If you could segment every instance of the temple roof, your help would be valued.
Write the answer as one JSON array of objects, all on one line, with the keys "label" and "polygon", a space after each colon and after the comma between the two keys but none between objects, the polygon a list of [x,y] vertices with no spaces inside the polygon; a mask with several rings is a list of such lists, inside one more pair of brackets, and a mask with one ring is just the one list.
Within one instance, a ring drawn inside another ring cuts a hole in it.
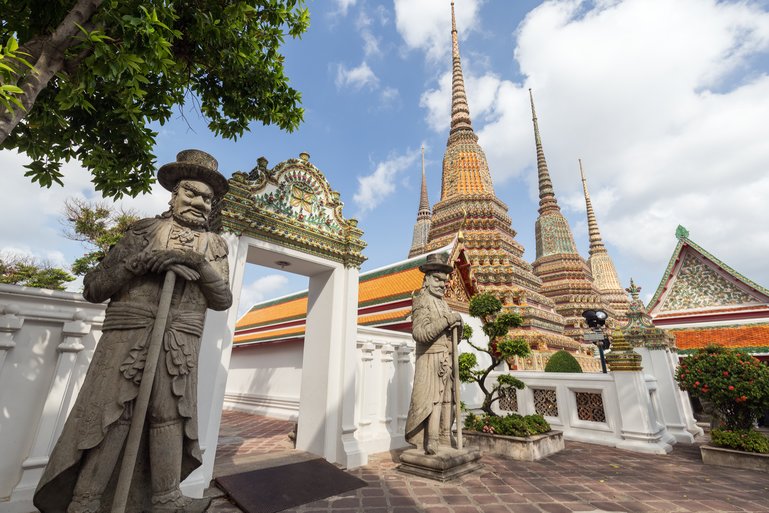
[{"label": "temple roof", "polygon": [[752,353],[769,353],[769,324],[751,324],[747,325],[740,325],[696,328],[676,329],[667,330],[675,336],[675,341],[680,353],[688,353],[711,344],[715,344],[719,346],[742,349]]},{"label": "temple roof", "polygon": [[[358,324],[400,330],[410,327],[411,297],[412,293],[421,287],[424,275],[418,268],[426,261],[427,253],[419,256],[402,261],[374,270],[359,275]],[[307,306],[307,290],[256,304],[236,322],[234,345],[272,342],[284,342],[302,339],[304,335]],[[447,251],[447,248],[441,248],[438,252]]]},{"label": "temple roof", "polygon": [[686,229],[679,225],[676,234],[678,242],[658,287],[647,308],[657,324],[664,319],[670,320],[690,316],[747,316],[751,311],[754,318],[764,310],[769,310],[769,290],[761,286],[739,273],[691,240]]}]

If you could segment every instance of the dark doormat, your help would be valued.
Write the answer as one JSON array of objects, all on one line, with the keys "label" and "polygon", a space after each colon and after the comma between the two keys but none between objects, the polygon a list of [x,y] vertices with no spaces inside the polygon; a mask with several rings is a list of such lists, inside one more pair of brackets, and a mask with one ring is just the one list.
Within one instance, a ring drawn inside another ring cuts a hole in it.
[{"label": "dark doormat", "polygon": [[216,477],[215,482],[226,493],[235,504],[247,513],[272,513],[312,502],[366,486],[366,482],[349,474],[323,459],[316,459],[226,476]]}]

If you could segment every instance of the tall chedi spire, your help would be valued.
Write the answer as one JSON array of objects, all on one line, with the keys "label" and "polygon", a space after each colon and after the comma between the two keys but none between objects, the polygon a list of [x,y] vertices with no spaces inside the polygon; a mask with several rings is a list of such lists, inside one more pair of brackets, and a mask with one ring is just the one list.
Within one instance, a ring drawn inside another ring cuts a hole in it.
[{"label": "tall chedi spire", "polygon": [[515,240],[507,205],[496,197],[486,157],[473,130],[461,63],[453,1],[451,8],[452,79],[451,125],[443,161],[441,198],[433,207],[432,221],[425,252],[443,247],[451,243],[458,234],[462,233],[462,242],[476,288],[481,291],[490,291],[503,298],[507,304],[519,306],[525,323],[519,333],[530,342],[533,348],[544,345],[554,348],[575,348],[579,345],[563,335],[564,318],[556,313],[554,303],[540,292],[541,280],[534,275],[530,264],[523,259],[524,248]]},{"label": "tall chedi spire", "polygon": [[617,272],[612,260],[608,253],[602,240],[588,190],[581,159],[578,159],[586,206],[590,245],[588,263],[592,273],[594,284],[603,297],[604,301],[614,309],[620,321],[625,321],[629,305],[628,298],[620,284]]},{"label": "tall chedi spire", "polygon": [[616,318],[614,310],[605,304],[601,295],[593,283],[591,272],[587,264],[577,251],[572,232],[558,205],[544,154],[532,93],[529,89],[536,148],[539,191],[539,215],[535,223],[536,259],[533,265],[534,272],[543,282],[542,293],[554,301],[556,311],[566,319],[565,334],[577,340],[581,340],[584,332],[581,313],[587,309],[604,309],[611,317]]},{"label": "tall chedi spire", "polygon": [[424,253],[424,247],[427,242],[431,223],[431,213],[426,182],[424,158],[424,146],[422,146],[422,176],[420,201],[417,216],[417,220],[414,227],[411,247],[409,253],[409,258]]}]

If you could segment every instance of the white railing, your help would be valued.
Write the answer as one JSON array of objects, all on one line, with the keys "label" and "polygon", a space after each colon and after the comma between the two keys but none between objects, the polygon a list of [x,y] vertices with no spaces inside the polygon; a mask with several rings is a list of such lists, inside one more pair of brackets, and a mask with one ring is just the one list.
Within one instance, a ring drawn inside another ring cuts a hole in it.
[{"label": "white railing", "polygon": [[[518,371],[510,373],[527,384],[523,390],[517,390],[515,397],[500,406],[495,403],[495,410],[499,413],[515,412],[524,415],[541,413],[554,429],[563,431],[565,439],[607,445],[642,452],[664,454],[670,451],[676,440],[665,427],[659,402],[656,397],[657,391],[657,381],[654,377],[637,372],[603,373],[553,373]],[[501,372],[496,372],[489,375],[488,382],[494,382]],[[468,406],[476,407],[480,404],[472,403]]]},{"label": "white railing", "polygon": [[106,305],[87,303],[79,293],[63,292],[0,284],[0,455],[0,511],[7,513],[26,513],[33,510],[32,495],[81,385],[100,334]]}]

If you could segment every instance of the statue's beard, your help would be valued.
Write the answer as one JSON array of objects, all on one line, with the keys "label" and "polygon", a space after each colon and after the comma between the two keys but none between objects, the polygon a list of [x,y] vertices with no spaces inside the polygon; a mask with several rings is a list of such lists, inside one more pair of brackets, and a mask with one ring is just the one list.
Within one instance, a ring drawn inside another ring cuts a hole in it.
[{"label": "statue's beard", "polygon": [[200,219],[185,217],[175,211],[171,211],[171,215],[176,222],[184,226],[192,228],[204,229],[208,227],[208,219]]}]

